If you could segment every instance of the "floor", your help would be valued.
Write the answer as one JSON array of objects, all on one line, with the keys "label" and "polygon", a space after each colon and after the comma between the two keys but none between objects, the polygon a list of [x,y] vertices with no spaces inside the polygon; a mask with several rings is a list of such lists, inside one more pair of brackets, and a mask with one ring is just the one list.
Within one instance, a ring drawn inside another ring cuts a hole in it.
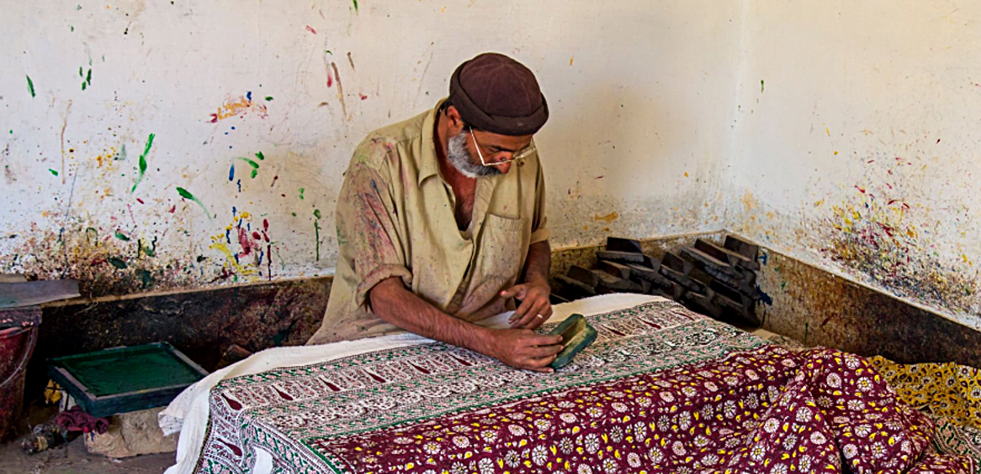
[{"label": "floor", "polygon": [[56,415],[54,407],[40,407],[32,404],[20,425],[23,427],[15,440],[0,446],[0,474],[122,474],[126,473],[139,474],[159,474],[164,472],[166,468],[174,464],[174,453],[140,456],[119,460],[115,460],[99,455],[88,454],[84,444],[84,440],[80,437],[67,444],[31,455],[26,454],[21,447],[21,441],[27,433],[29,424],[40,424]]}]

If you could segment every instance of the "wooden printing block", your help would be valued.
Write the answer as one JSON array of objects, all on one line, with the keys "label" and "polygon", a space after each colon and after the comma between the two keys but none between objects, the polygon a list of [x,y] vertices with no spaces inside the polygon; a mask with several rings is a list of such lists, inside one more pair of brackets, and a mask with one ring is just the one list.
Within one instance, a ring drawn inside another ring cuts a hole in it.
[{"label": "wooden printing block", "polygon": [[705,314],[714,318],[718,318],[722,316],[723,312],[723,308],[716,304],[714,300],[714,294],[708,289],[709,293],[705,293],[690,291],[686,292],[681,301],[698,312]]},{"label": "wooden printing block", "polygon": [[742,324],[748,324],[754,327],[759,327],[762,323],[761,319],[755,313],[755,299],[731,289],[717,282],[712,287],[715,303],[724,309],[727,314],[732,316]]},{"label": "wooden printing block", "polygon": [[633,253],[642,253],[641,243],[637,240],[617,237],[608,237],[605,249],[609,251],[615,251]]},{"label": "wooden printing block", "polygon": [[726,262],[735,267],[751,270],[759,270],[760,266],[758,261],[747,257],[734,251],[718,246],[702,239],[697,239],[695,243],[694,248],[699,250],[721,261]]},{"label": "wooden printing block", "polygon": [[597,252],[597,258],[600,260],[607,260],[625,264],[630,263],[644,263],[644,255],[640,253],[618,251],[602,250]]},{"label": "wooden printing block", "polygon": [[600,269],[608,273],[623,279],[630,279],[632,274],[631,269],[629,266],[610,261],[601,260],[599,263]]},{"label": "wooden printing block", "polygon": [[759,250],[759,246],[738,237],[731,235],[726,237],[724,244],[724,248],[740,254],[753,261],[757,261]]},{"label": "wooden printing block", "polygon": [[694,291],[698,293],[705,293],[706,289],[705,285],[699,282],[694,280],[688,276],[694,268],[694,264],[679,257],[673,253],[667,252],[661,262],[660,273],[665,277],[679,284],[688,290]]},{"label": "wooden printing block", "polygon": [[620,278],[603,271],[597,270],[592,271],[599,278],[599,284],[598,288],[602,290],[607,290],[611,292],[642,292],[643,288],[640,284],[626,279]]},{"label": "wooden printing block", "polygon": [[573,314],[550,332],[549,335],[561,335],[563,348],[556,358],[550,365],[553,369],[558,369],[563,367],[569,363],[575,355],[588,346],[596,339],[597,333],[595,329],[591,327],[581,314]]},{"label": "wooden printing block", "polygon": [[567,270],[566,275],[568,277],[578,281],[587,286],[595,290],[599,284],[599,277],[591,270],[577,265],[573,265]]},{"label": "wooden printing block", "polygon": [[692,247],[687,247],[682,249],[682,254],[691,258],[698,268],[715,278],[724,282],[730,286],[736,288],[751,287],[753,282],[755,282],[755,273],[751,271],[747,271],[740,268],[734,267],[728,263],[717,259],[712,256]]},{"label": "wooden printing block", "polygon": [[569,300],[574,300],[583,297],[596,295],[596,291],[594,287],[587,286],[578,280],[569,277],[565,275],[556,275],[555,280],[560,283],[561,287],[560,295]]}]

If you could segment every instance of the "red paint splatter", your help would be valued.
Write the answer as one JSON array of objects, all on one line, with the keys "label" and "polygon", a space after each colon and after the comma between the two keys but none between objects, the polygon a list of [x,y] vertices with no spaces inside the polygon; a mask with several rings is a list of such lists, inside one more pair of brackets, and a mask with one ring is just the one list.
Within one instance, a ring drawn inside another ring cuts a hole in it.
[{"label": "red paint splatter", "polygon": [[855,188],[863,194],[867,193],[865,192],[867,191],[863,188],[856,185]]},{"label": "red paint splatter", "polygon": [[599,175],[598,177],[597,175],[595,179],[600,179],[604,178],[605,175]]},{"label": "red paint splatter", "polygon": [[252,238],[256,240],[260,240],[261,238],[260,234],[257,232],[253,231],[252,234]]},{"label": "red paint splatter", "polygon": [[870,164],[874,162],[876,160],[872,159],[874,160],[869,160],[868,159],[867,164]]},{"label": "red paint splatter", "polygon": [[210,123],[217,123],[219,119],[217,113],[213,113],[209,115],[211,115],[211,118]]},{"label": "red paint splatter", "polygon": [[315,29],[308,25],[306,26],[306,30],[316,35],[317,33]]},{"label": "red paint splatter", "polygon": [[275,175],[270,186],[271,187],[273,187],[278,179],[278,175]]},{"label": "red paint splatter", "polygon": [[327,86],[328,88],[332,87],[334,81],[333,78],[332,74],[328,71],[327,80]]},{"label": "red paint splatter", "polygon": [[365,100],[369,97],[367,95],[360,93],[359,92],[359,96],[361,100]]},{"label": "red paint splatter", "polygon": [[171,209],[170,208],[169,213],[174,213],[176,209],[176,205],[173,205]]},{"label": "red paint splatter", "polygon": [[938,138],[936,142],[938,145],[941,141],[941,139]]},{"label": "red paint splatter", "polygon": [[238,255],[242,256],[246,256],[250,254],[253,249],[253,243],[249,237],[248,231],[240,227],[238,234],[238,239],[243,251]]}]

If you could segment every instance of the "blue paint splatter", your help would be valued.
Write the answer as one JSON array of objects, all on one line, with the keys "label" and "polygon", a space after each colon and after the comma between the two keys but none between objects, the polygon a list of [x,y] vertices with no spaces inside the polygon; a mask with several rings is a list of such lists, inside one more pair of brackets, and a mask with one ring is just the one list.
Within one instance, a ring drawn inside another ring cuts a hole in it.
[{"label": "blue paint splatter", "polygon": [[247,93],[247,98],[250,102],[252,99],[252,93],[253,92],[249,91]]},{"label": "blue paint splatter", "polygon": [[767,306],[773,306],[773,300],[771,296],[764,292],[758,284],[756,286],[756,290],[759,296],[759,302]]},{"label": "blue paint splatter", "polygon": [[237,213],[237,209],[235,205],[234,207],[233,205],[232,210],[233,218]]},{"label": "blue paint splatter", "polygon": [[768,254],[764,251],[762,251],[760,255],[757,258],[757,260],[761,261],[762,265],[767,265],[768,263]]},{"label": "blue paint splatter", "polygon": [[238,192],[241,192],[241,182],[240,178],[237,182],[238,190]]},{"label": "blue paint splatter", "polygon": [[228,178],[229,181],[233,181],[234,179],[234,173],[235,171],[234,164],[233,164],[230,166]]},{"label": "blue paint splatter", "polygon": [[226,242],[229,244],[231,244],[230,237],[230,230],[226,230],[225,237],[226,235]]}]

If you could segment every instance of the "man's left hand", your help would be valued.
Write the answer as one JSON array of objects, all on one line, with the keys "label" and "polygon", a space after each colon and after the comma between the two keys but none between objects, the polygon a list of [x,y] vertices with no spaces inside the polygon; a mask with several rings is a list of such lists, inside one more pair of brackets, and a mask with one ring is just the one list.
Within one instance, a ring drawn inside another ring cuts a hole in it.
[{"label": "man's left hand", "polygon": [[516,298],[522,302],[508,321],[513,329],[536,329],[551,317],[553,312],[549,298],[550,288],[548,284],[543,282],[530,282],[516,285],[509,289],[501,292],[500,295],[505,298]]}]

